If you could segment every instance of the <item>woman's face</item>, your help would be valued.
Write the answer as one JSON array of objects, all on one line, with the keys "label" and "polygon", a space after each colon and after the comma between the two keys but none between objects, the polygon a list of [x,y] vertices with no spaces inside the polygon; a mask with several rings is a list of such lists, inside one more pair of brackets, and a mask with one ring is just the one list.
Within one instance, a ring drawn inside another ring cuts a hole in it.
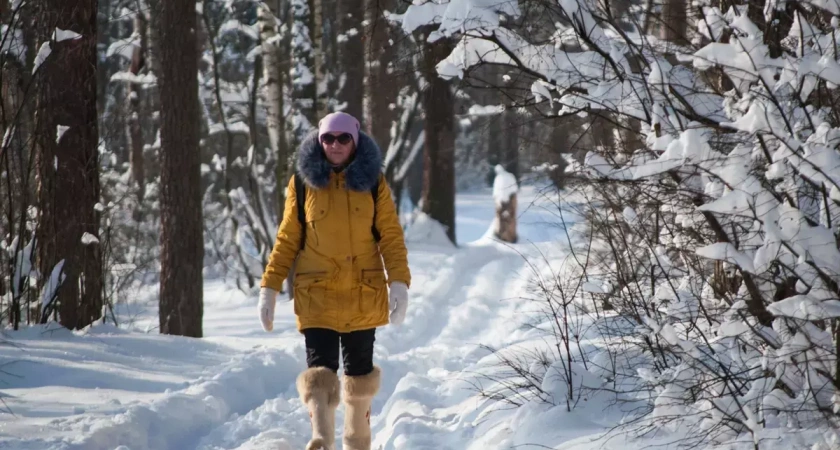
[{"label": "woman's face", "polygon": [[320,140],[325,152],[326,157],[329,162],[334,165],[342,165],[347,162],[355,149],[355,145],[350,134],[341,132],[334,132],[321,135]]}]

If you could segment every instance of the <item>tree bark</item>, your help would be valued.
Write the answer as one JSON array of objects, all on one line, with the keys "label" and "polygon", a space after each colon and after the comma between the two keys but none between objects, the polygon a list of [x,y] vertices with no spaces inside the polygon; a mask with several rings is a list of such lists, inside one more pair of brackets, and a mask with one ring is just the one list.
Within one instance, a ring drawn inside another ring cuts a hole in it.
[{"label": "tree bark", "polygon": [[395,47],[389,42],[390,34],[389,25],[383,16],[385,10],[394,10],[396,5],[391,0],[366,0],[365,11],[365,19],[370,25],[370,30],[365,35],[366,41],[361,44],[367,57],[365,67],[364,123],[368,132],[385,152],[389,148],[391,139],[390,133],[392,122],[396,114],[391,110],[390,105],[396,104],[400,86],[406,84],[394,79],[395,74],[388,72],[395,61]]},{"label": "tree bark", "polygon": [[[317,124],[317,91],[316,86],[318,70],[315,57],[316,43],[311,36],[321,34],[310,31],[315,24],[310,2],[320,4],[320,0],[292,0],[291,5],[292,15],[291,19],[292,25],[291,29],[295,38],[291,43],[292,66],[289,72],[291,78],[288,82],[292,88],[293,108],[299,115],[313,126]],[[296,148],[309,130],[301,124],[291,130],[294,141],[291,147]]]},{"label": "tree bark", "polygon": [[424,128],[425,132],[423,189],[422,198],[422,211],[444,226],[448,237],[453,244],[457,244],[455,229],[455,192],[454,151],[455,135],[453,109],[454,99],[448,82],[438,76],[435,67],[437,63],[449,55],[454,47],[449,39],[440,39],[432,43],[427,42],[424,33],[422,54],[423,64],[423,74],[426,79],[426,86],[422,95],[425,114]]},{"label": "tree bark", "polygon": [[507,171],[514,175],[518,183],[520,179],[519,156],[520,138],[521,128],[525,127],[525,124],[517,120],[516,113],[510,109],[506,109],[502,114],[502,118],[506,132],[504,142],[504,147],[502,150],[502,165]]},{"label": "tree bark", "polygon": [[[141,109],[143,90],[138,84],[129,81],[126,85],[129,99],[128,105],[129,109],[128,126],[131,150],[130,151],[130,162],[132,178],[136,184],[138,205],[142,203],[145,196],[145,181],[144,142],[141,121],[142,113]],[[137,11],[134,22],[135,31],[140,35],[140,47],[134,49],[129,70],[132,74],[137,75],[146,67],[145,63],[148,45],[147,40],[147,19],[142,11]],[[139,219],[139,207],[135,214],[135,219]]]},{"label": "tree bark", "polygon": [[573,127],[580,125],[575,121],[562,121],[562,119],[553,119],[549,122],[550,130],[548,133],[548,141],[544,147],[545,161],[551,164],[547,171],[547,175],[554,186],[558,189],[564,189],[566,184],[566,175],[565,170],[568,165],[563,155],[565,153],[571,153],[573,143],[571,138],[573,135]]},{"label": "tree bark", "polygon": [[[63,261],[63,281],[57,291],[54,303],[42,315],[41,320],[46,321],[49,311],[58,311],[59,322],[68,329],[82,329],[102,317],[103,291],[101,246],[86,237],[98,237],[99,215],[94,206],[99,201],[98,142],[96,91],[97,0],[41,0],[37,5],[38,48],[50,48],[50,53],[37,70],[36,144],[37,158],[39,219],[37,232],[38,266],[43,275],[41,287],[54,268]],[[76,33],[81,36],[74,38],[56,34],[57,29]]]},{"label": "tree bark", "polygon": [[[97,45],[106,49],[111,41],[110,30],[110,21],[109,21],[111,10],[115,6],[115,2],[111,1],[98,2],[97,23]],[[107,100],[109,68],[107,63],[101,63],[97,64],[97,105],[98,117],[103,117]]]},{"label": "tree bark", "polygon": [[488,154],[489,163],[492,167],[499,163],[509,172],[519,180],[520,175],[519,170],[519,128],[521,125],[516,123],[514,111],[506,110],[505,111],[490,118],[488,142]]},{"label": "tree bark", "polygon": [[277,217],[282,218],[284,213],[285,199],[285,187],[289,178],[289,145],[285,135],[286,122],[284,113],[283,75],[288,72],[287,58],[283,58],[281,42],[277,33],[275,13],[260,5],[259,9],[261,41],[263,52],[263,63],[265,82],[263,93],[264,102],[266,109],[266,122],[271,148],[277,160],[276,173],[276,203]]},{"label": "tree bark", "polygon": [[496,205],[496,219],[498,223],[498,227],[496,237],[503,241],[511,243],[516,243],[518,239],[517,230],[517,218],[516,214],[517,204],[517,194],[512,194],[508,200]]},{"label": "tree bark", "polygon": [[337,44],[339,52],[339,69],[336,73],[342,78],[338,98],[339,104],[345,104],[343,111],[355,117],[362,123],[366,121],[363,110],[363,103],[365,91],[364,81],[365,75],[365,48],[363,40],[364,32],[362,24],[365,18],[364,0],[340,0],[336,2],[339,36]]},{"label": "tree bark", "polygon": [[327,114],[326,92],[319,92],[319,87],[326,81],[326,69],[324,62],[327,49],[325,48],[323,36],[324,34],[324,21],[323,0],[307,0],[309,3],[309,13],[308,18],[310,38],[312,45],[310,58],[313,78],[307,98],[312,100],[312,104],[310,122],[315,128],[319,119]]},{"label": "tree bark", "polygon": [[341,0],[310,0],[313,4],[313,11],[319,11],[313,18],[316,22],[321,21],[313,31],[313,39],[317,37],[317,43],[318,47],[315,53],[316,63],[318,68],[317,75],[317,119],[339,108],[340,85],[343,81],[343,68],[340,54],[344,45],[338,41],[338,35],[341,31],[338,8],[342,8]]},{"label": "tree bark", "polygon": [[159,49],[160,74],[158,79],[160,96],[161,180],[161,268],[159,316],[160,333],[202,338],[203,300],[203,281],[202,272],[204,252],[201,195],[199,135],[199,106],[197,76],[197,17],[194,0],[156,0],[151,2],[157,24]]},{"label": "tree bark", "polygon": [[659,36],[661,40],[672,42],[678,45],[690,45],[688,38],[688,14],[685,0],[665,0],[663,4],[661,16],[660,31]]}]

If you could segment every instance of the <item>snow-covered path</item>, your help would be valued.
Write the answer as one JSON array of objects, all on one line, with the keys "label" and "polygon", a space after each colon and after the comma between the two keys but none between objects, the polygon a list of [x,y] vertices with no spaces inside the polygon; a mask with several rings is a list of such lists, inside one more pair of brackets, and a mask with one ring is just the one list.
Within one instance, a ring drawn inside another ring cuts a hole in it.
[{"label": "snow-covered path", "polygon": [[[302,449],[309,435],[308,415],[294,391],[294,378],[305,366],[302,336],[295,330],[291,304],[279,299],[274,333],[263,333],[256,317],[256,298],[228,288],[220,281],[208,281],[205,291],[205,339],[195,340],[154,334],[155,314],[154,306],[125,308],[123,315],[136,317],[135,329],[151,329],[150,334],[103,325],[83,333],[37,328],[8,334],[0,352],[7,375],[0,373],[0,391],[13,414],[0,415],[0,448],[33,449],[137,450]],[[474,372],[486,361],[489,351],[481,346],[504,347],[534,338],[533,331],[522,327],[528,307],[521,299],[527,287],[528,267],[519,253],[533,244],[526,242],[513,249],[482,236],[492,218],[492,199],[487,194],[459,198],[460,220],[465,222],[458,238],[471,241],[457,249],[423,235],[423,227],[408,236],[413,279],[407,321],[400,327],[387,326],[377,332],[375,361],[383,368],[383,387],[373,403],[374,449],[505,449],[516,444],[557,442],[557,429],[534,436],[527,426],[515,426],[517,412],[488,413],[499,406],[476,395]],[[550,214],[535,209],[522,215],[520,230],[525,240],[532,241],[546,237]],[[601,411],[581,409],[563,441],[599,431],[606,424],[597,424]],[[340,406],[337,419],[339,441],[343,411]],[[540,243],[543,252],[549,243]]]},{"label": "snow-covered path", "polygon": [[[429,268],[414,272],[412,303],[404,326],[382,328],[377,335],[376,362],[383,368],[383,385],[373,407],[374,448],[390,449],[449,448],[454,444],[452,432],[459,427],[466,438],[473,427],[451,409],[460,407],[471,395],[466,386],[458,386],[458,373],[485,354],[479,348],[479,343],[489,344],[513,330],[516,322],[502,319],[513,315],[516,303],[488,293],[510,292],[520,280],[515,272],[522,259],[513,252],[505,252],[492,245],[478,245],[456,250],[431,247],[410,252],[412,267]],[[295,370],[277,379],[288,388],[247,413],[220,424],[196,441],[195,448],[203,450],[218,449],[268,449],[303,449],[309,432],[308,415],[291,390]],[[290,304],[278,309],[278,321],[289,326],[272,342],[252,351],[269,353],[281,347],[290,352],[296,369],[304,366],[300,335],[292,329],[293,319]],[[497,318],[509,325],[507,330],[494,326]],[[340,406],[337,423],[341,423],[344,409]],[[477,410],[474,400],[468,409]]]}]

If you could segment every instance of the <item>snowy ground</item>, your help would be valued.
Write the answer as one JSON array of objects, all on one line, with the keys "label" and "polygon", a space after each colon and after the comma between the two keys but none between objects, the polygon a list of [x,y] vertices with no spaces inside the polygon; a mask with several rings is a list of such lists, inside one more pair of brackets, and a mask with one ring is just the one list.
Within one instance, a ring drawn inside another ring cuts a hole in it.
[{"label": "snowy ground", "polygon": [[[101,325],[75,334],[52,325],[3,334],[0,350],[0,392],[6,408],[0,415],[0,448],[120,450],[302,449],[309,434],[308,417],[294,390],[295,377],[305,366],[301,336],[295,330],[291,304],[279,300],[274,333],[263,333],[256,316],[256,296],[249,296],[210,279],[205,286],[205,339],[198,340],[157,335],[153,291],[119,310],[123,319],[131,321],[130,329]],[[591,442],[623,417],[603,396],[588,396],[569,414],[564,407],[533,402],[512,410],[476,395],[477,373],[486,370],[495,360],[481,345],[504,348],[540,340],[533,328],[522,327],[533,310],[524,300],[530,272],[521,253],[560,258],[561,222],[554,206],[529,188],[521,197],[520,244],[512,247],[495,242],[486,235],[494,215],[490,191],[463,194],[458,197],[457,249],[443,243],[438,229],[419,223],[407,235],[413,279],[408,317],[402,327],[386,327],[377,332],[376,357],[384,372],[383,387],[373,404],[374,449],[512,449],[531,445],[565,449],[628,448],[626,440]],[[543,387],[562,398],[563,386],[549,382]],[[583,374],[580,383],[601,383],[593,374]],[[588,336],[580,345],[598,346],[598,336]],[[336,423],[341,424],[342,406]]]}]

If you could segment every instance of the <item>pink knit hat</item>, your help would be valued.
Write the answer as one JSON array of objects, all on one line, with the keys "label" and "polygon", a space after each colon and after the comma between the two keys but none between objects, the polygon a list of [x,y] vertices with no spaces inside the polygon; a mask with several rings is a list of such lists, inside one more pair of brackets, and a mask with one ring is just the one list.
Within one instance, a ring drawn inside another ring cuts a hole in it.
[{"label": "pink knit hat", "polygon": [[360,124],[358,120],[351,115],[343,112],[335,112],[325,116],[319,123],[319,139],[324,134],[334,132],[345,132],[351,135],[356,146],[358,146]]}]

